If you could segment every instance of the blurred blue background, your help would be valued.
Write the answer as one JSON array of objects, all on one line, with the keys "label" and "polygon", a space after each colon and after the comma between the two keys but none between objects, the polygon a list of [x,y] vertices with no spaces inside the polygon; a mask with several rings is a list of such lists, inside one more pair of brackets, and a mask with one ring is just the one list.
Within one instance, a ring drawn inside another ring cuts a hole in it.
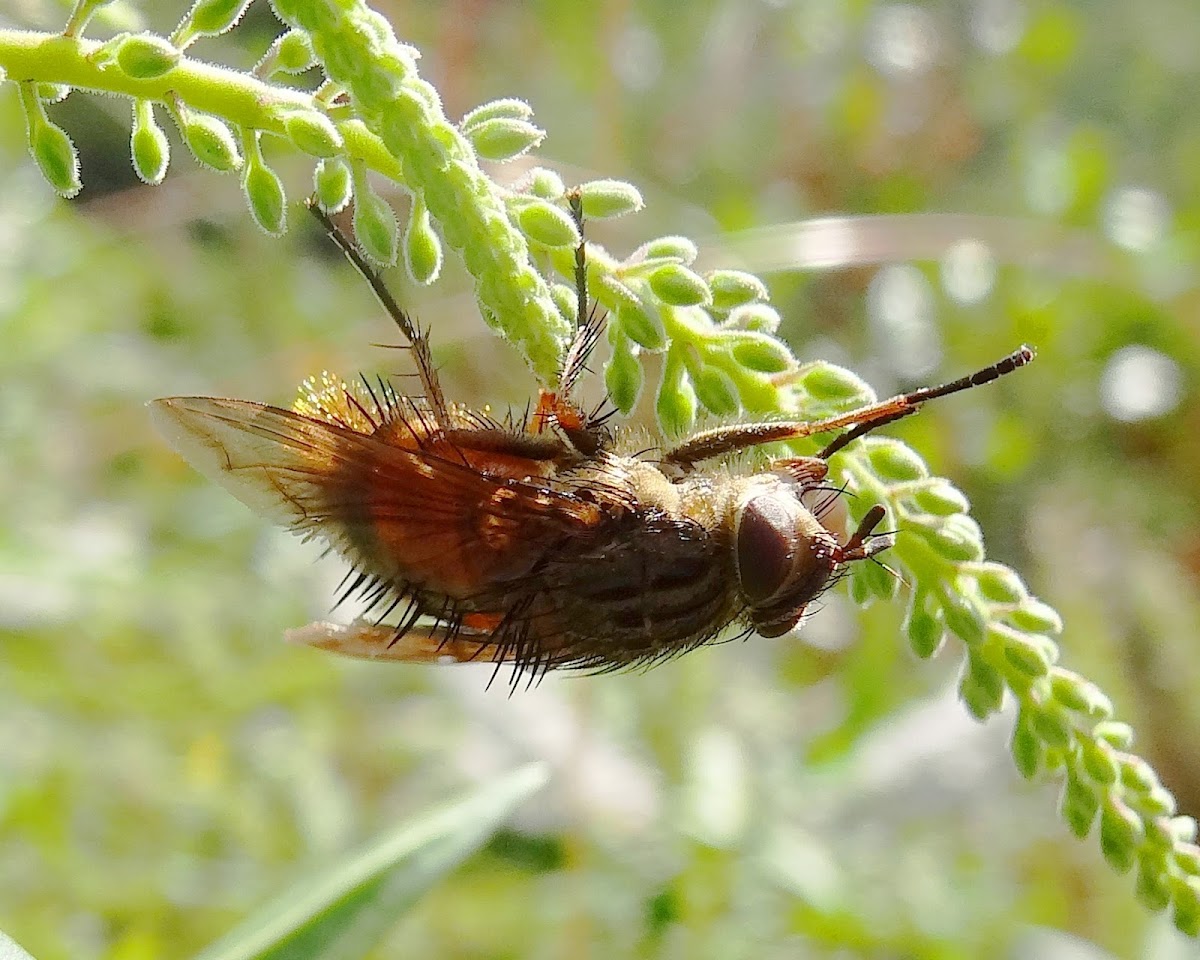
[{"label": "blurred blue background", "polygon": [[[128,104],[77,92],[50,111],[81,148],[85,189],[75,202],[57,201],[26,155],[16,90],[0,88],[0,926],[42,959],[186,957],[306,870],[461,787],[535,757],[551,761],[556,779],[508,830],[398,922],[378,957],[1190,957],[1195,950],[1133,902],[1131,880],[1111,876],[1093,840],[1077,842],[1057,819],[1055,786],[1020,782],[1006,751],[1011,717],[978,726],[955,701],[959,647],[918,663],[902,639],[902,604],[857,610],[838,594],[797,636],[712,647],[642,675],[558,678],[511,697],[486,666],[436,669],[351,663],[283,645],[282,631],[325,614],[342,569],[253,514],[181,462],[151,430],[143,403],[160,395],[211,394],[289,404],[309,373],[402,372],[405,360],[371,345],[395,338],[366,289],[294,205],[286,239],[265,238],[247,216],[236,180],[200,171],[178,143],[165,185],[139,186],[128,164]],[[879,2],[868,0],[571,3],[379,2],[455,116],[498,95],[527,98],[549,135],[537,158],[572,181],[615,176],[638,184],[649,204],[638,217],[591,226],[591,237],[621,256],[651,237],[680,232],[701,243],[701,267],[735,266],[764,274],[796,355],[845,363],[883,392],[964,374],[1029,341],[1040,360],[1001,384],[944,402],[892,428],[969,495],[993,557],[1014,566],[1067,619],[1063,661],[1109,690],[1184,813],[1199,814],[1200,426],[1194,390],[1200,363],[1200,7],[1182,0]],[[460,265],[449,262],[443,282],[417,291],[394,275],[397,294],[430,329],[448,395],[470,403],[522,407],[537,387],[514,351],[485,333]],[[197,43],[194,55],[249,69],[279,30],[261,1],[229,37]],[[1,15],[11,25],[60,28],[64,8],[27,2]],[[294,199],[308,191],[308,163],[266,146]],[[168,31],[184,7],[118,5]]]}]

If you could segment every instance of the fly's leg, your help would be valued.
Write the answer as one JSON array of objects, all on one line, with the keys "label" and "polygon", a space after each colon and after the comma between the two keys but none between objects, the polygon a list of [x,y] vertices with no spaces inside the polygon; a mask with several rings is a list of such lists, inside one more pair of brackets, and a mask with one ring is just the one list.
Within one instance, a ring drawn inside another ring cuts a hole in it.
[{"label": "fly's leg", "polygon": [[594,456],[603,446],[602,435],[588,425],[588,416],[571,400],[571,395],[603,330],[604,312],[596,308],[591,308],[587,288],[586,243],[581,195],[576,190],[569,193],[569,205],[580,235],[580,241],[575,251],[575,281],[577,300],[576,332],[566,356],[556,390],[541,392],[533,422],[535,430],[540,432],[548,422],[556,424],[574,448],[585,456]]},{"label": "fly's leg", "polygon": [[819,421],[785,421],[738,425],[699,432],[663,456],[663,463],[685,470],[702,461],[766,443],[793,440],[838,430],[846,430],[822,450],[816,459],[826,459],[854,440],[879,427],[915,413],[927,401],[991,382],[1031,362],[1035,356],[1033,349],[1024,345],[1007,357],[968,376],[934,387],[925,387]]},{"label": "fly's leg", "polygon": [[306,205],[337,246],[367,282],[377,299],[408,341],[416,364],[424,395],[438,427],[444,432],[451,428],[451,420],[432,357],[427,336],[398,304],[388,289],[381,276],[359,251],[355,244],[314,200],[310,199]]}]

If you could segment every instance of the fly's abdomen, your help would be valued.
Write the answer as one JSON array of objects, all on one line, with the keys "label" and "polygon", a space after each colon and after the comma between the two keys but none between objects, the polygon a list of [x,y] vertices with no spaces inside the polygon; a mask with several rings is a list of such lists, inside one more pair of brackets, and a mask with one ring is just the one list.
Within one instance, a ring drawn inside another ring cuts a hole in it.
[{"label": "fly's abdomen", "polygon": [[713,638],[741,612],[728,559],[728,550],[712,535],[696,523],[655,512],[632,516],[612,530],[611,535],[576,552],[559,554],[544,569],[545,585],[533,603],[532,633],[559,636],[561,665],[620,667],[657,660],[687,651]]}]

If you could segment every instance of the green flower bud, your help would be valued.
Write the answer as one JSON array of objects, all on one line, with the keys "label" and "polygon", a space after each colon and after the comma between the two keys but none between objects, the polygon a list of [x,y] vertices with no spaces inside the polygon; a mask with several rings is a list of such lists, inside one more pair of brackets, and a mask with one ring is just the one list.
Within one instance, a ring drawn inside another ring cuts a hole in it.
[{"label": "green flower bud", "polygon": [[1032,710],[1029,719],[1035,732],[1048,746],[1063,748],[1069,747],[1073,740],[1071,727],[1067,718],[1053,703],[1043,705],[1038,709]]},{"label": "green flower bud", "polygon": [[880,564],[875,563],[855,564],[852,568],[851,577],[861,581],[868,600],[873,597],[888,601],[893,599],[899,587],[900,580]]},{"label": "green flower bud", "polygon": [[432,226],[429,214],[424,205],[415,199],[404,238],[404,250],[406,267],[413,280],[420,284],[427,285],[435,281],[439,275],[442,263],[442,249],[440,241]]},{"label": "green flower bud", "polygon": [[886,438],[874,438],[865,445],[872,471],[881,479],[890,483],[905,482],[923,479],[928,476],[928,469],[923,461],[911,448],[899,441]]},{"label": "green flower bud", "polygon": [[648,278],[650,286],[655,295],[664,303],[675,306],[689,306],[706,305],[711,302],[711,295],[703,279],[688,268],[676,263],[667,263],[652,272]]},{"label": "green flower bud", "polygon": [[[630,257],[630,262],[649,261],[660,259],[686,264],[692,264],[698,255],[698,249],[695,243],[686,237],[673,235],[658,238],[643,245]],[[707,291],[707,282],[699,278]],[[708,297],[711,301],[711,292]]]},{"label": "green flower bud", "polygon": [[1118,799],[1110,795],[1106,797],[1101,809],[1100,840],[1102,853],[1112,868],[1119,873],[1127,873],[1136,861],[1138,849],[1143,838],[1143,830],[1140,818],[1127,806]]},{"label": "green flower bud", "polygon": [[914,504],[922,512],[936,516],[949,516],[955,514],[968,512],[970,508],[969,501],[963,493],[942,478],[929,478],[908,496]]},{"label": "green flower bud", "polygon": [[242,185],[254,219],[263,230],[273,236],[279,236],[286,231],[286,199],[284,189],[280,178],[258,158],[246,165]]},{"label": "green flower bud", "polygon": [[983,640],[985,629],[985,624],[978,610],[955,591],[948,591],[942,595],[942,610],[947,628],[970,646]]},{"label": "green flower bud", "polygon": [[239,169],[243,164],[234,136],[227,125],[215,117],[194,112],[180,105],[178,111],[184,140],[194,156],[201,164],[219,172],[229,172]]},{"label": "green flower bud", "polygon": [[1173,881],[1171,885],[1173,905],[1173,924],[1184,934],[1191,937],[1200,936],[1200,878],[1190,876]]},{"label": "green flower bud", "polygon": [[242,18],[251,0],[196,0],[176,32],[184,38],[183,42],[189,43],[198,36],[216,36],[232,28]]},{"label": "green flower bud", "polygon": [[497,119],[528,121],[533,115],[533,108],[526,102],[516,98],[502,98],[484,104],[475,108],[467,113],[460,122],[459,127],[464,133],[469,129],[480,125],[490,120]]},{"label": "green flower bud", "polygon": [[77,195],[82,188],[77,150],[66,132],[40,115],[30,120],[28,134],[31,153],[44,177],[58,194],[68,199]]},{"label": "green flower bud", "polygon": [[1179,870],[1188,875],[1195,877],[1200,877],[1200,848],[1191,841],[1182,841],[1175,845],[1172,852],[1172,858]]},{"label": "green flower bud", "polygon": [[1038,773],[1044,758],[1044,744],[1023,719],[1019,718],[1012,735],[1010,749],[1018,772],[1027,779],[1031,779]]},{"label": "green flower bud", "polygon": [[927,595],[915,591],[909,603],[904,624],[904,628],[914,653],[923,660],[932,657],[942,645],[945,628],[939,613],[931,612],[927,609]]},{"label": "green flower bud", "polygon": [[582,202],[583,213],[587,219],[605,219],[618,217],[641,210],[644,205],[640,192],[631,184],[616,180],[595,180],[583,184],[578,187]]},{"label": "green flower bud", "polygon": [[573,248],[579,245],[580,238],[576,225],[572,217],[560,208],[548,202],[538,200],[521,204],[517,213],[517,223],[522,232],[533,241],[552,248],[569,247]]},{"label": "green flower bud", "polygon": [[356,191],[353,227],[356,240],[367,257],[379,264],[389,266],[395,263],[399,244],[399,225],[393,209],[384,199],[373,192],[360,186]]},{"label": "green flower bud", "polygon": [[499,117],[494,117],[462,131],[482,159],[500,162],[508,161],[520,156],[541,143],[545,136],[545,131],[525,120]]},{"label": "green flower bud", "polygon": [[273,45],[273,53],[276,70],[291,74],[299,74],[311,68],[317,62],[309,34],[303,30],[293,29],[280,36]]},{"label": "green flower bud", "polygon": [[787,346],[770,336],[748,332],[739,332],[722,338],[727,342],[732,342],[732,358],[741,366],[753,371],[768,374],[781,373],[792,368],[795,362]]},{"label": "green flower bud", "polygon": [[697,407],[696,396],[688,377],[680,354],[672,349],[668,354],[656,400],[656,414],[660,425],[667,436],[680,436],[690,432],[694,423]]},{"label": "green flower bud", "polygon": [[318,111],[295,110],[286,112],[282,120],[285,132],[294,145],[307,154],[320,158],[327,158],[335,156],[342,152],[344,145],[341,134],[331,120],[324,114]]},{"label": "green flower bud", "polygon": [[777,310],[767,304],[756,302],[741,305],[733,309],[721,325],[723,329],[750,331],[773,335],[777,332],[781,323],[781,318]]},{"label": "green flower bud", "polygon": [[139,80],[148,80],[158,78],[173,69],[178,63],[181,57],[181,52],[167,40],[154,34],[144,33],[124,36],[117,45],[115,55],[117,65],[128,78]]},{"label": "green flower bud", "polygon": [[1002,604],[1018,604],[1028,596],[1028,591],[1020,577],[1013,570],[999,563],[985,563],[978,566],[972,573],[982,596],[991,602]]},{"label": "green flower bud", "polygon": [[1138,797],[1133,801],[1141,813],[1148,817],[1155,818],[1172,817],[1177,811],[1177,803],[1172,793],[1161,785]]},{"label": "green flower bud", "polygon": [[1087,773],[1095,782],[1105,785],[1115,783],[1119,775],[1118,764],[1111,747],[1102,741],[1093,741],[1082,737],[1080,741],[1081,758],[1083,766]]},{"label": "green flower bud", "polygon": [[999,709],[1004,701],[1004,681],[999,672],[976,656],[968,656],[966,669],[959,683],[959,694],[968,711],[977,720],[986,720]]},{"label": "green flower bud", "polygon": [[577,294],[575,288],[561,283],[551,283],[550,294],[560,315],[569,322],[575,323],[578,317],[578,307]]},{"label": "green flower bud", "polygon": [[1154,912],[1161,912],[1171,903],[1170,887],[1164,878],[1163,864],[1160,858],[1143,856],[1140,861],[1135,891],[1136,897],[1145,907]]},{"label": "green flower bud", "polygon": [[1060,813],[1075,836],[1081,839],[1086,837],[1090,830],[1100,806],[1100,797],[1096,790],[1072,772],[1068,772],[1060,800]]},{"label": "green flower bud", "polygon": [[1119,758],[1120,770],[1120,779],[1123,785],[1135,793],[1147,794],[1160,787],[1160,782],[1156,773],[1149,763],[1136,755],[1124,754]]},{"label": "green flower bud", "polygon": [[1046,659],[1040,645],[1031,641],[1025,635],[996,632],[992,635],[999,638],[1003,644],[1003,652],[1006,662],[1027,679],[1036,679],[1046,675],[1051,665]]},{"label": "green flower bud", "polygon": [[1028,597],[1018,609],[1007,613],[1008,620],[1017,628],[1036,633],[1043,633],[1055,636],[1062,634],[1063,625],[1061,617],[1053,608],[1041,601]]},{"label": "green flower bud", "polygon": [[538,167],[529,172],[527,183],[528,194],[542,199],[553,201],[561,199],[566,194],[566,188],[561,177],[553,171],[542,167]]},{"label": "green flower bud", "polygon": [[644,372],[641,364],[634,354],[631,342],[621,331],[621,326],[614,325],[609,329],[615,332],[609,335],[613,346],[611,358],[605,370],[605,383],[609,399],[622,413],[627,414],[635,407],[644,381]]},{"label": "green flower bud", "polygon": [[841,367],[822,361],[808,364],[803,370],[796,384],[810,397],[818,402],[841,407],[874,401],[874,394],[869,385],[854,373]]},{"label": "green flower bud", "polygon": [[316,166],[314,172],[314,190],[317,202],[321,209],[327,213],[334,214],[340,212],[349,202],[353,193],[352,176],[348,163],[338,158],[322,159]]},{"label": "green flower bud", "polygon": [[131,134],[131,153],[134,169],[139,178],[147,184],[156,185],[163,180],[169,164],[169,142],[164,132],[158,125],[154,117],[153,106],[149,101],[135,100],[133,108],[133,122]]},{"label": "green flower bud", "polygon": [[710,366],[699,366],[692,374],[692,380],[697,398],[701,405],[714,414],[721,416],[731,415],[739,411],[741,406],[737,393],[737,388],[731,379],[720,369]]},{"label": "green flower bud", "polygon": [[667,342],[665,330],[661,317],[653,304],[634,301],[620,306],[616,315],[616,320],[626,335],[635,343],[644,349],[654,351],[662,350]]},{"label": "green flower bud", "polygon": [[976,521],[964,514],[956,514],[941,519],[937,524],[924,528],[927,543],[945,559],[956,563],[982,561],[984,554],[981,531]]},{"label": "green flower bud", "polygon": [[[1181,844],[1193,844],[1197,835],[1197,821],[1191,816],[1182,815],[1171,817],[1168,823],[1169,830],[1174,841]],[[1200,861],[1198,861],[1198,868],[1196,872],[1200,873]]]},{"label": "green flower bud", "polygon": [[1092,731],[1094,737],[1107,743],[1120,750],[1127,750],[1132,747],[1134,740],[1134,733],[1129,724],[1120,721],[1108,720],[1096,724]]},{"label": "green flower bud", "polygon": [[1052,694],[1055,700],[1070,710],[1083,714],[1094,720],[1107,720],[1113,716],[1114,707],[1110,698],[1097,686],[1076,673],[1057,667],[1052,674]]},{"label": "green flower bud", "polygon": [[705,278],[713,297],[713,309],[720,312],[727,312],[744,305],[769,299],[769,293],[764,283],[757,277],[746,272],[726,269],[713,271],[707,274]]}]

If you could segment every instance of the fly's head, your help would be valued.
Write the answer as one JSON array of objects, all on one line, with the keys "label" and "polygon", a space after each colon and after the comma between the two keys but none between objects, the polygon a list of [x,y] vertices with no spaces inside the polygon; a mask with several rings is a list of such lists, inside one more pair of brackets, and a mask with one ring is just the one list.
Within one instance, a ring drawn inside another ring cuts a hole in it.
[{"label": "fly's head", "polygon": [[767,474],[749,484],[734,513],[734,556],[740,594],[745,602],[752,627],[759,634],[770,639],[785,634],[799,623],[807,606],[823,592],[843,565],[872,557],[894,545],[894,535],[873,533],[886,514],[882,506],[871,507],[853,534],[843,542],[824,522],[828,511],[817,505],[810,509],[806,502],[824,472],[821,461],[804,461],[804,468],[811,470],[813,462],[819,464],[820,478],[797,479],[794,465],[776,474]]}]

